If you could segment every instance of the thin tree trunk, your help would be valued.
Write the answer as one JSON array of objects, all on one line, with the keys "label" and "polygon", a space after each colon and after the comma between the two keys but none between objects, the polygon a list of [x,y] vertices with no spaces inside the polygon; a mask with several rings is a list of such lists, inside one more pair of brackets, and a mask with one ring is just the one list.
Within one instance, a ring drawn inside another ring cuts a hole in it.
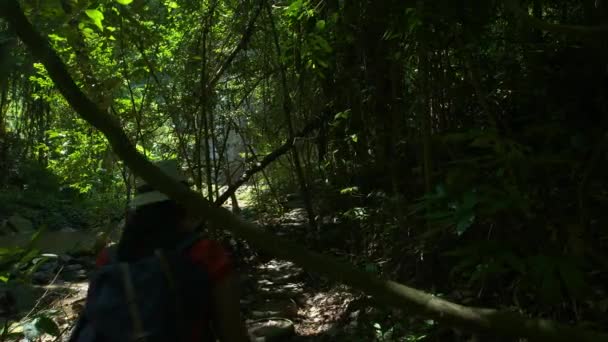
[{"label": "thin tree trunk", "polygon": [[[230,195],[232,210],[233,213],[238,215],[240,213],[240,209],[235,191]],[[232,177],[233,177],[232,173],[230,169],[230,163],[228,160],[225,164],[224,170],[226,181],[228,187],[232,186]],[[219,195],[216,197],[219,198]]]},{"label": "thin tree trunk", "polygon": [[[197,159],[198,183],[199,189],[203,190],[203,173],[206,179],[207,197],[211,202],[213,199],[213,189],[209,137],[208,107],[210,91],[207,87],[207,59],[208,61],[207,46],[208,34],[210,30],[211,20],[209,19],[202,33],[201,47],[201,56],[202,58],[200,76],[200,112],[198,117],[197,138],[196,152]],[[203,168],[201,156],[204,152],[205,163],[204,170]]]},{"label": "thin tree trunk", "polygon": [[[264,2],[272,30],[273,38],[276,51],[277,64],[279,65],[279,71],[281,79],[283,102],[283,109],[288,130],[289,140],[294,140],[295,136],[292,119],[292,107],[291,100],[287,86],[286,72],[283,64],[281,61],[281,49],[280,49],[278,33],[274,21],[270,5],[268,1],[264,0]],[[315,215],[313,209],[311,196],[302,168],[298,151],[295,142],[292,146],[292,153],[295,171],[302,195],[304,199],[310,227],[313,231],[317,231]]]},{"label": "thin tree trunk", "polygon": [[[204,139],[204,147],[205,167],[205,171],[207,191],[207,196],[209,201],[213,201],[214,193],[212,176],[213,168],[211,157],[210,135],[209,118],[207,108],[207,101],[204,101],[202,106],[201,113],[201,117],[203,125],[202,139]],[[204,99],[208,95],[203,95]]]},{"label": "thin tree trunk", "polygon": [[[421,101],[419,113],[421,117],[423,152],[423,168],[425,193],[429,194],[432,190],[432,167],[431,134],[432,109],[429,91],[429,77],[430,73],[429,56],[429,52],[425,42],[428,37],[428,30],[422,30],[418,38],[419,49],[418,54],[420,68],[419,82]],[[424,5],[420,0],[418,2],[418,9],[422,18],[426,17]]]}]

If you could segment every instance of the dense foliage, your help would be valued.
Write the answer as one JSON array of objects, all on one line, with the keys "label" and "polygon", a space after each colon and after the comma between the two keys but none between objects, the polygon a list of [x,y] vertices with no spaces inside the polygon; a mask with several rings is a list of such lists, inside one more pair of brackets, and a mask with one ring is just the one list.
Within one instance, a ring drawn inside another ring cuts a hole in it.
[{"label": "dense foliage", "polygon": [[[88,96],[119,120],[138,149],[151,159],[179,158],[198,189],[213,201],[241,175],[284,143],[296,139],[295,147],[250,179],[258,208],[276,212],[289,192],[299,192],[303,198],[310,225],[306,241],[316,248],[336,247],[373,272],[383,272],[466,303],[498,307],[511,307],[568,322],[583,322],[596,327],[606,326],[608,261],[606,254],[608,185],[604,176],[608,170],[608,46],[607,42],[608,4],[602,1],[380,1],[298,0],[196,1],[83,0],[23,1],[22,5],[39,31],[45,34]],[[124,203],[132,194],[133,176],[113,154],[103,135],[83,122],[60,95],[42,65],[33,60],[5,23],[0,22],[0,188],[13,191],[44,187],[83,199],[107,198]],[[303,126],[322,118],[313,134],[297,137]],[[33,174],[43,169],[56,175],[51,181]]]}]

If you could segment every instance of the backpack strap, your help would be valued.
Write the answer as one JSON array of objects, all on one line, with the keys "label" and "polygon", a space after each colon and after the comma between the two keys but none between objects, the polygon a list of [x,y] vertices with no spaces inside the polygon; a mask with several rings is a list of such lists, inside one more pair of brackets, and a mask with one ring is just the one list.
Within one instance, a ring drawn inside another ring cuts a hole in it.
[{"label": "backpack strap", "polygon": [[182,297],[179,292],[177,280],[173,273],[169,262],[165,254],[162,249],[156,249],[155,252],[156,257],[158,258],[163,272],[167,281],[169,289],[171,293],[174,300],[175,308],[176,321],[177,325],[178,341],[186,341],[184,337],[185,328],[184,323],[184,313]]},{"label": "backpack strap", "polygon": [[117,245],[111,245],[113,246],[109,246],[105,247],[108,259],[108,264],[114,263],[118,262],[118,252]]},{"label": "backpack strap", "polygon": [[132,282],[131,275],[128,263],[120,263],[119,266],[122,273],[123,283],[127,301],[127,304],[132,321],[133,321],[134,331],[133,341],[137,341],[146,342],[146,335],[144,331],[143,324],[137,305],[136,300],[136,296],[134,286]]}]

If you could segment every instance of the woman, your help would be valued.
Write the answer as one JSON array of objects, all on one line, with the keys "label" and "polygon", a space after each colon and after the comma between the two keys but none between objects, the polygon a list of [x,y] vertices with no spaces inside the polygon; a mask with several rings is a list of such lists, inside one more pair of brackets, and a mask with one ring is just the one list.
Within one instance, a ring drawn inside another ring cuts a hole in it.
[{"label": "woman", "polygon": [[[128,214],[124,231],[116,249],[115,256],[119,262],[133,262],[145,256],[152,255],[156,249],[173,249],[195,232],[200,225],[200,220],[192,217],[177,203],[139,179],[136,183],[136,195],[130,204],[130,213]],[[211,285],[211,308],[201,308],[191,329],[188,333],[191,337],[189,341],[199,341],[208,340],[209,336],[214,336],[223,341],[249,341],[248,335],[240,316],[240,304],[237,286],[238,280],[227,253],[217,241],[202,238],[193,242],[186,252],[186,257],[210,277]],[[186,183],[186,177],[181,174],[175,161],[164,161],[157,164],[164,172],[179,181]],[[103,249],[97,259],[97,267],[105,265],[112,259],[109,255],[108,249]],[[210,326],[212,331],[208,331]]]}]

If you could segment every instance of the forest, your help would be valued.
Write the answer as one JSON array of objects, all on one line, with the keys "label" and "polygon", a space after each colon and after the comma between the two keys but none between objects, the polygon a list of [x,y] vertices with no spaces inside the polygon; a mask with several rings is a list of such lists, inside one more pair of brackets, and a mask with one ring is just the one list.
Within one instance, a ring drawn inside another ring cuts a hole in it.
[{"label": "forest", "polygon": [[[608,1],[604,0],[222,0],[0,0],[0,341],[65,341],[81,309],[95,256],[103,246],[118,240],[139,177],[205,220],[205,232],[228,248],[241,277],[241,306],[247,326],[272,341],[608,341],[608,103]],[[153,162],[175,159],[191,183],[189,189],[162,172]]]}]

